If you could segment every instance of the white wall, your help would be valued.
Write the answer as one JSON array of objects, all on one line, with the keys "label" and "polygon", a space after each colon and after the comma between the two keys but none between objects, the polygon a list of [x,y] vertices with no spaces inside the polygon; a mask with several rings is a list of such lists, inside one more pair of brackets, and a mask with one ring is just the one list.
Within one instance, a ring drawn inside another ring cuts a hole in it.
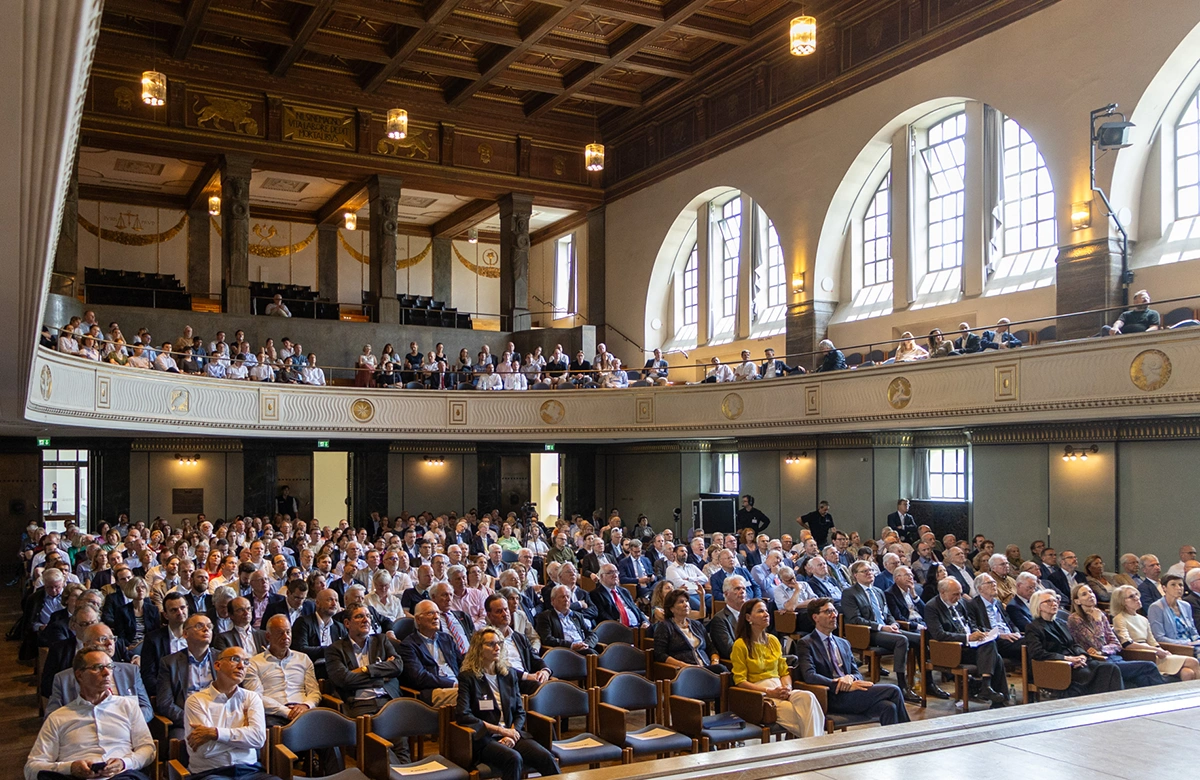
[{"label": "white wall", "polygon": [[588,227],[585,223],[571,229],[559,232],[551,237],[532,246],[529,259],[529,288],[530,298],[529,307],[531,312],[547,312],[551,310],[551,303],[558,303],[555,299],[555,247],[557,240],[568,234],[574,234],[576,273],[576,312],[582,316],[578,319],[571,317],[552,317],[548,314],[536,315],[532,319],[543,327],[573,327],[577,324],[598,324],[590,322],[587,295],[588,252]]}]

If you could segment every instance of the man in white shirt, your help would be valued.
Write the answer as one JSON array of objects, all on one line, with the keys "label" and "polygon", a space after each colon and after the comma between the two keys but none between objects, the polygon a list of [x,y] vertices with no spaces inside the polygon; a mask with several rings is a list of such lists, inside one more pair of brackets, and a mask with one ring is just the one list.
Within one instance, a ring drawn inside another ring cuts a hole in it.
[{"label": "man in white shirt", "polygon": [[127,362],[127,366],[140,369],[151,369],[153,363],[145,353],[144,347],[139,343],[135,343],[132,349],[132,353]]},{"label": "man in white shirt", "polygon": [[704,596],[707,604],[711,608],[711,596],[705,593],[705,589],[708,584],[708,579],[699,568],[687,561],[688,548],[681,544],[674,548],[675,561],[666,567],[666,578],[676,589],[683,588],[688,592],[690,601],[693,609],[700,609],[700,596]]},{"label": "man in white shirt", "polygon": [[266,731],[263,702],[258,692],[241,687],[251,656],[241,647],[229,647],[220,653],[214,664],[214,674],[212,684],[187,697],[184,713],[185,739],[189,749],[189,769],[193,775],[209,773],[246,780],[265,780],[272,776],[260,771],[257,751],[266,744]]},{"label": "man in white shirt", "polygon": [[709,383],[719,383],[736,381],[732,370],[729,366],[722,364],[717,356],[713,356],[710,361],[711,365],[708,371],[704,382]]},{"label": "man in white shirt", "polygon": [[301,370],[300,375],[302,384],[318,386],[325,386],[326,382],[325,375],[322,369],[317,366],[315,353],[309,353],[307,357],[307,363]]},{"label": "man in white shirt", "polygon": [[163,343],[161,351],[154,360],[154,368],[161,371],[179,373],[178,365],[171,354],[172,343],[168,341]]},{"label": "man in white shirt", "polygon": [[265,314],[269,316],[289,317],[293,316],[287,306],[283,303],[282,296],[278,293],[274,295],[272,303],[268,304],[265,310]]},{"label": "man in white shirt", "polygon": [[107,653],[97,650],[76,653],[72,667],[79,689],[79,696],[67,705],[54,711],[44,721],[25,764],[24,775],[26,780],[61,780],[104,777],[120,780],[148,780],[148,776],[142,769],[152,764],[156,754],[156,746],[140,710],[137,698],[113,695],[113,660]]},{"label": "man in white shirt", "polygon": [[267,649],[251,658],[246,674],[245,687],[261,695],[268,726],[285,725],[307,710],[320,705],[320,692],[312,661],[306,654],[291,650],[291,624],[285,615],[274,615],[267,622]]},{"label": "man in white shirt", "polygon": [[484,365],[483,370],[477,381],[476,390],[503,390],[503,382],[501,377],[495,373],[494,367],[490,362]]},{"label": "man in white shirt", "polygon": [[1197,559],[1197,551],[1195,546],[1188,544],[1184,544],[1180,549],[1180,560],[1168,569],[1167,574],[1182,577],[1184,577],[1186,572],[1186,564]]},{"label": "man in white shirt", "polygon": [[749,350],[742,350],[741,355],[742,362],[735,371],[735,381],[747,381],[754,380],[759,378],[758,369],[757,365],[751,360],[751,354]]}]

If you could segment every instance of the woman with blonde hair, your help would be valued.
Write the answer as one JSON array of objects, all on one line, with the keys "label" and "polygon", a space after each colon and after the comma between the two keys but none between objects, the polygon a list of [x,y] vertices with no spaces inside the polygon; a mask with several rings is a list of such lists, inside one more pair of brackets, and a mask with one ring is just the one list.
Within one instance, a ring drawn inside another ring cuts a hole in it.
[{"label": "woman with blonde hair", "polygon": [[930,353],[923,347],[917,344],[912,333],[907,331],[902,334],[894,356],[894,362],[898,363],[905,362],[910,362],[927,359]]},{"label": "woman with blonde hair", "polygon": [[1147,661],[1127,661],[1121,656],[1122,647],[1105,614],[1098,607],[1096,596],[1090,586],[1081,582],[1071,589],[1071,613],[1067,622],[1068,629],[1076,644],[1084,649],[1089,658],[1111,662],[1117,666],[1125,687],[1141,687],[1161,684],[1163,680],[1154,663]]},{"label": "woman with blonde hair", "polygon": [[771,616],[766,603],[761,599],[751,599],[744,603],[739,615],[731,658],[734,683],[739,687],[759,691],[776,702],[777,722],[797,738],[824,735],[825,716],[820,704],[811,692],[792,689],[791,671],[783,657],[780,641],[768,631]]},{"label": "woman with blonde hair", "polygon": [[1190,681],[1200,676],[1200,664],[1195,657],[1172,654],[1165,650],[1154,637],[1148,619],[1139,613],[1142,601],[1138,589],[1130,585],[1119,585],[1113,591],[1109,609],[1112,617],[1112,627],[1123,647],[1154,652],[1158,669],[1163,676],[1178,676],[1181,681]]},{"label": "woman with blonde hair", "polygon": [[460,667],[455,722],[473,731],[472,768],[482,763],[498,771],[502,780],[521,780],[527,768],[544,776],[560,774],[560,769],[554,757],[524,730],[526,717],[517,676],[504,659],[503,638],[495,628],[486,626],[472,634],[469,647]]}]

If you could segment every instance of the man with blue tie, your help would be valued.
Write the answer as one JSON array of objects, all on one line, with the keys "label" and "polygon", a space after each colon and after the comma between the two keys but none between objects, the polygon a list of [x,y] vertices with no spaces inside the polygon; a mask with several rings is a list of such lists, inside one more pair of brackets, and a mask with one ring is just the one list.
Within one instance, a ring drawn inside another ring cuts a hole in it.
[{"label": "man with blue tie", "polygon": [[614,620],[629,628],[645,627],[649,624],[644,614],[640,611],[627,591],[620,585],[616,566],[611,563],[604,563],[600,568],[598,576],[599,584],[591,595],[593,603],[597,609],[599,621]]},{"label": "man with blue tie", "polygon": [[629,542],[629,554],[621,558],[618,564],[620,584],[636,584],[639,598],[648,598],[655,581],[652,562],[646,557],[642,555],[642,541],[634,539]]},{"label": "man with blue tie", "polygon": [[843,591],[839,609],[844,615],[847,624],[864,625],[870,627],[870,644],[882,648],[893,655],[896,678],[905,700],[912,703],[919,703],[922,699],[908,686],[907,665],[909,647],[919,644],[920,635],[902,630],[888,611],[884,594],[874,586],[875,575],[871,565],[864,561],[857,561],[849,568],[855,583]]},{"label": "man with blue tie", "polygon": [[830,714],[859,714],[878,719],[880,725],[910,722],[901,691],[897,686],[886,683],[874,683],[864,680],[855,663],[849,642],[835,635],[839,611],[830,599],[817,598],[810,603],[808,609],[816,629],[798,642],[799,659],[797,671],[806,684],[826,686],[829,690],[828,701]]},{"label": "man with blue tie", "polygon": [[966,608],[977,626],[985,632],[995,629],[999,632],[996,641],[997,649],[1001,656],[1009,660],[1019,662],[1025,639],[1010,623],[1005,613],[1005,606],[1000,599],[997,583],[990,573],[982,573],[976,576],[974,583],[978,596],[969,603]]}]

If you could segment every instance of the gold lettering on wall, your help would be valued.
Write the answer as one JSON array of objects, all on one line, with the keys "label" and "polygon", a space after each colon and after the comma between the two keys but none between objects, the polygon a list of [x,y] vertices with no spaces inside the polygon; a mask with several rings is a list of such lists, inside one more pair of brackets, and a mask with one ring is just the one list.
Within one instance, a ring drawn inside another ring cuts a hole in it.
[{"label": "gold lettering on wall", "polygon": [[355,145],[353,114],[295,106],[284,104],[282,123],[282,137],[284,141],[343,149],[353,149]]}]

